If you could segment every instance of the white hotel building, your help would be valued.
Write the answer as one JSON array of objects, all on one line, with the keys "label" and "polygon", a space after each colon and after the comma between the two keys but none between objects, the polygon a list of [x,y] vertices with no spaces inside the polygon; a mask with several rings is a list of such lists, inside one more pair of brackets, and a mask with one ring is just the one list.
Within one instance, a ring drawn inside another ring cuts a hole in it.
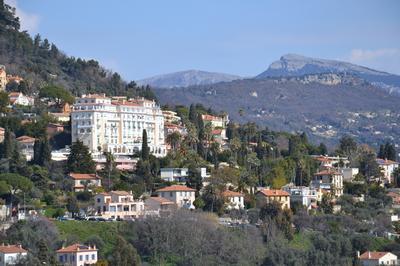
[{"label": "white hotel building", "polygon": [[130,155],[141,150],[143,129],[146,129],[147,133],[148,145],[151,153],[157,156],[164,156],[166,152],[164,140],[164,118],[161,109],[154,101],[150,101],[143,98],[127,100],[123,97],[110,98],[105,96],[105,94],[100,95],[96,94],[91,95],[89,94],[76,99],[71,116],[72,138],[72,142],[80,140],[87,146],[93,154],[100,154],[105,151],[111,152],[116,155]]}]

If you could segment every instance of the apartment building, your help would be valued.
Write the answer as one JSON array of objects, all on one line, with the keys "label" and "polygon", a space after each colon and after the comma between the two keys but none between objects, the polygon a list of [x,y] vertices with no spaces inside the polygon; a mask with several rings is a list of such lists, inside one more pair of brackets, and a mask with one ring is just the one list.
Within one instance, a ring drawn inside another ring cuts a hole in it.
[{"label": "apartment building", "polygon": [[124,97],[116,97],[112,98],[96,94],[89,94],[76,99],[71,115],[72,137],[72,142],[80,140],[87,146],[93,154],[99,154],[105,151],[111,152],[116,155],[130,155],[141,150],[142,142],[142,137],[144,128],[147,134],[148,145],[151,153],[159,157],[165,156],[166,152],[164,137],[164,117],[160,108],[154,101],[150,101],[143,98],[131,99],[127,99]]},{"label": "apartment building", "polygon": [[108,218],[129,220],[134,219],[140,217],[144,215],[144,204],[143,200],[134,199],[132,192],[122,191],[109,191],[111,192],[98,194],[94,197],[95,201],[95,205],[94,205],[97,215],[100,215],[104,218],[108,219]]},{"label": "apartment building", "polygon": [[335,197],[339,197],[344,194],[343,193],[343,174],[337,171],[330,169],[326,170],[324,170],[314,174],[314,180],[311,181],[311,187],[317,189],[321,189],[326,191],[330,193]]}]

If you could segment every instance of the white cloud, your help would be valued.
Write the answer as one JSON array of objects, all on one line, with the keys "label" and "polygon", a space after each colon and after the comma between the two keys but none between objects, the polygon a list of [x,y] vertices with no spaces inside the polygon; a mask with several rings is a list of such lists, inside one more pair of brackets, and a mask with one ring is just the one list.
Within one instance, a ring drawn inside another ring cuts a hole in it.
[{"label": "white cloud", "polygon": [[18,1],[16,0],[5,0],[5,3],[11,6],[16,8],[16,15],[20,18],[21,28],[22,30],[26,30],[32,33],[32,32],[36,32],[38,28],[40,20],[40,18],[37,14],[29,13],[21,9],[18,5]]},{"label": "white cloud", "polygon": [[350,54],[345,58],[352,63],[361,65],[369,67],[378,70],[386,71],[391,73],[400,74],[400,49],[396,48],[384,48],[380,49],[371,50],[365,49],[355,49],[351,50]]}]

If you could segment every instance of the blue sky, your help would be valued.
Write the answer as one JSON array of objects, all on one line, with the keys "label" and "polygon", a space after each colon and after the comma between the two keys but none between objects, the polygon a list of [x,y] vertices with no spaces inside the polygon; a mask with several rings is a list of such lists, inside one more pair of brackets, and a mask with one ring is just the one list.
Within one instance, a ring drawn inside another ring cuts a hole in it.
[{"label": "blue sky", "polygon": [[394,0],[371,1],[367,0],[349,1],[342,0],[328,1],[269,1],[253,0],[249,1],[229,0],[144,0],[140,1],[70,0],[5,0],[10,4],[17,7],[17,14],[21,17],[23,29],[28,30],[32,35],[38,33],[52,42],[69,55],[98,60],[107,68],[120,72],[126,80],[134,80],[160,74],[190,69],[196,69],[250,76],[258,74],[266,69],[270,63],[286,53],[296,53],[308,56],[343,60],[394,73],[400,74],[400,1]]}]

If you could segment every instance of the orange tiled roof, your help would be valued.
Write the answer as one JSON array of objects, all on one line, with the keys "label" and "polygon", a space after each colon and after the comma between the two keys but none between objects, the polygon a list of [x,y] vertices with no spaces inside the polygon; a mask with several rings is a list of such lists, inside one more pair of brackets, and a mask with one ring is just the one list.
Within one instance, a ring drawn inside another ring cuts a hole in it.
[{"label": "orange tiled roof", "polygon": [[10,92],[9,95],[9,97],[17,97],[22,93],[18,92]]},{"label": "orange tiled roof", "polygon": [[173,185],[171,186],[167,186],[169,187],[162,188],[156,191],[157,192],[165,192],[182,191],[196,191],[196,190],[183,185]]},{"label": "orange tiled roof", "polygon": [[330,176],[331,175],[340,175],[342,174],[336,171],[334,171],[327,169],[329,170],[324,170],[316,173],[313,175],[317,176],[328,175]]},{"label": "orange tiled roof", "polygon": [[227,190],[223,192],[222,191],[222,195],[225,197],[243,197],[243,194],[242,193],[228,190]]},{"label": "orange tiled roof", "polygon": [[21,136],[15,139],[19,142],[26,143],[28,143],[35,142],[35,138],[33,138],[29,136]]},{"label": "orange tiled roof", "polygon": [[150,197],[150,199],[152,199],[158,202],[162,205],[164,205],[175,204],[175,203],[165,198],[161,197]]},{"label": "orange tiled roof", "polygon": [[28,252],[24,249],[23,249],[21,245],[7,245],[4,244],[0,245],[0,252],[3,253],[25,253]]},{"label": "orange tiled roof", "polygon": [[57,253],[65,253],[82,252],[92,251],[96,251],[98,250],[94,247],[87,246],[85,245],[78,244],[74,244],[57,250]]},{"label": "orange tiled roof", "polygon": [[387,165],[396,164],[400,164],[397,162],[385,159],[381,159],[379,158],[377,159],[376,160],[379,165]]},{"label": "orange tiled roof", "polygon": [[360,259],[366,259],[377,260],[381,258],[390,252],[377,252],[371,251],[367,251],[363,253],[360,257]]},{"label": "orange tiled roof", "polygon": [[95,174],[86,174],[74,173],[70,173],[69,175],[72,179],[77,180],[88,180],[101,179]]},{"label": "orange tiled roof", "polygon": [[261,193],[266,196],[268,197],[275,196],[289,196],[291,195],[287,192],[282,190],[270,189],[263,189],[259,191],[256,193]]}]

